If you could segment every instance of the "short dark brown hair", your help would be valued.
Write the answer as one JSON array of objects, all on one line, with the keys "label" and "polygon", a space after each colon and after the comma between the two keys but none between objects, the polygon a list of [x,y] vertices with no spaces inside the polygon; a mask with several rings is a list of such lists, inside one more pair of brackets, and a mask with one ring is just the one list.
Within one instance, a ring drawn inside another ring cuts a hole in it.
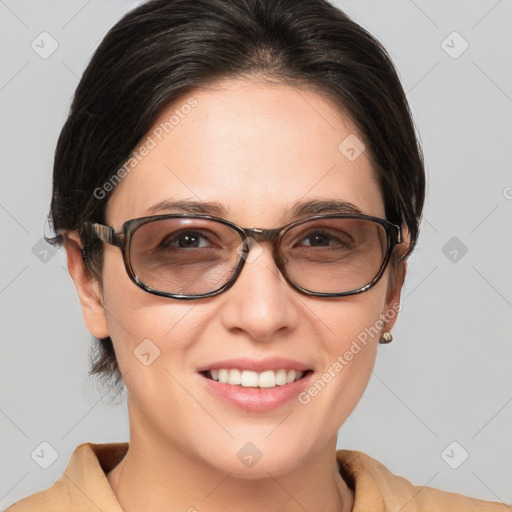
[{"label": "short dark brown hair", "polygon": [[[394,223],[407,225],[411,243],[399,261],[404,262],[416,243],[424,200],[425,180],[423,160],[406,97],[389,56],[377,40],[338,9],[324,0],[151,0],[125,15],[107,34],[95,52],[80,81],[56,148],[50,218],[56,236],[47,240],[57,245],[64,242],[63,233],[77,230],[82,236],[84,265],[101,284],[102,245],[81,229],[86,221],[103,223],[110,192],[99,198],[93,193],[116,174],[152,127],[157,117],[169,103],[199,87],[219,80],[242,77],[257,77],[299,87],[305,87],[329,97],[349,115],[368,149],[383,192],[386,218]],[[111,338],[94,339],[91,374],[97,374],[110,384],[120,388],[122,381]],[[391,264],[395,269],[399,263],[395,251]]]}]

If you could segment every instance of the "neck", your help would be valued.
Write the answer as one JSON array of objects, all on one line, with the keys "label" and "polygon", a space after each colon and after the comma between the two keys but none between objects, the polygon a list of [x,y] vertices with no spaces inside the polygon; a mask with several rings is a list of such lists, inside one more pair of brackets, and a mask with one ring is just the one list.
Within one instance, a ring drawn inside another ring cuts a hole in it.
[{"label": "neck", "polygon": [[353,505],[353,494],[339,474],[335,458],[336,438],[332,439],[322,450],[285,474],[274,476],[269,473],[264,477],[252,479],[238,478],[210,465],[203,460],[184,452],[178,443],[172,443],[155,432],[148,435],[147,424],[142,429],[140,423],[130,421],[131,428],[129,448],[125,458],[106,476],[124,512],[140,511],[155,512],[162,510],[196,512],[219,512],[229,510],[284,512],[301,510],[329,512],[350,512]]}]

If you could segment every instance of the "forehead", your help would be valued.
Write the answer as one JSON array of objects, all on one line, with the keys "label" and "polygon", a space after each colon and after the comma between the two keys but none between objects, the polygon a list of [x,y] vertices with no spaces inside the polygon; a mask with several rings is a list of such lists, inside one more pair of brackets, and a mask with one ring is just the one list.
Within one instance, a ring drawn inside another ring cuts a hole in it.
[{"label": "forehead", "polygon": [[152,205],[167,201],[217,202],[221,204],[227,219],[247,225],[272,225],[285,220],[292,206],[302,201],[325,200],[350,202],[367,214],[384,216],[384,205],[376,175],[367,151],[362,151],[363,145],[352,121],[326,97],[313,91],[281,84],[271,84],[239,80],[218,83],[206,88],[197,89],[169,105],[162,113],[134,153],[136,157],[111,196],[107,209],[107,222],[116,227],[126,220],[155,213]]}]

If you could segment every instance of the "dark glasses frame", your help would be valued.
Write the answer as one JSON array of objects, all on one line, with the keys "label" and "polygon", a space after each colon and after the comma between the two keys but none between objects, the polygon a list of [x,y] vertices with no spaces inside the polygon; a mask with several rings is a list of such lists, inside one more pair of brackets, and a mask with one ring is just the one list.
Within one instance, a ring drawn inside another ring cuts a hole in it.
[{"label": "dark glasses frame", "polygon": [[[151,294],[174,299],[187,300],[211,297],[219,294],[227,290],[234,285],[245,264],[246,260],[242,255],[232,276],[222,287],[203,294],[188,295],[168,293],[153,289],[142,282],[134,271],[130,259],[130,246],[132,238],[137,229],[146,224],[156,221],[174,218],[185,218],[207,220],[213,221],[228,226],[238,233],[243,244],[243,254],[248,254],[250,247],[249,238],[259,242],[270,242],[273,247],[273,258],[277,267],[290,286],[304,295],[319,297],[343,297],[362,293],[373,287],[381,278],[389,262],[394,247],[404,242],[401,227],[385,219],[378,217],[362,214],[348,214],[336,213],[315,215],[298,220],[279,228],[270,229],[256,228],[244,228],[224,219],[202,214],[183,214],[169,214],[150,216],[129,220],[124,223],[121,232],[116,233],[113,227],[97,223],[87,223],[83,226],[96,237],[103,242],[121,249],[126,272],[130,278],[138,287]],[[386,233],[387,249],[380,268],[378,272],[371,282],[357,289],[345,292],[332,293],[328,292],[313,292],[302,287],[293,281],[288,275],[285,268],[285,261],[281,256],[281,240],[287,232],[295,227],[315,220],[337,218],[364,220],[378,224],[383,227]]]}]

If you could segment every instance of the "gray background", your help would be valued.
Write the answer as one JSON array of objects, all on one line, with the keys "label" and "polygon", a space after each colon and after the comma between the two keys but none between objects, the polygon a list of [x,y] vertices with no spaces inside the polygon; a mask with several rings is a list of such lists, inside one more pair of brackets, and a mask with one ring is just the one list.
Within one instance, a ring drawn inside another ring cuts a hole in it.
[{"label": "gray background", "polygon": [[[374,34],[389,50],[399,70],[423,142],[428,174],[428,193],[420,240],[410,265],[402,297],[403,307],[391,345],[380,347],[374,376],[360,404],[340,431],[339,447],[364,451],[413,482],[483,498],[512,502],[512,377],[511,366],[512,254],[511,229],[512,189],[511,161],[512,53],[512,6],[510,0],[452,1],[391,1],[337,1],[345,11]],[[112,406],[87,374],[90,337],[84,325],[76,293],[65,266],[64,254],[40,243],[50,202],[53,151],[78,79],[93,51],[109,27],[139,1],[28,1],[0,0],[0,45],[1,171],[0,208],[1,235],[0,298],[2,337],[0,416],[0,508],[51,484],[60,477],[74,448],[82,442],[125,441],[129,433],[124,403]],[[30,455],[45,440],[59,455],[46,470],[39,466]],[[45,31],[58,43],[58,49],[44,59],[40,55],[54,44]]]}]

